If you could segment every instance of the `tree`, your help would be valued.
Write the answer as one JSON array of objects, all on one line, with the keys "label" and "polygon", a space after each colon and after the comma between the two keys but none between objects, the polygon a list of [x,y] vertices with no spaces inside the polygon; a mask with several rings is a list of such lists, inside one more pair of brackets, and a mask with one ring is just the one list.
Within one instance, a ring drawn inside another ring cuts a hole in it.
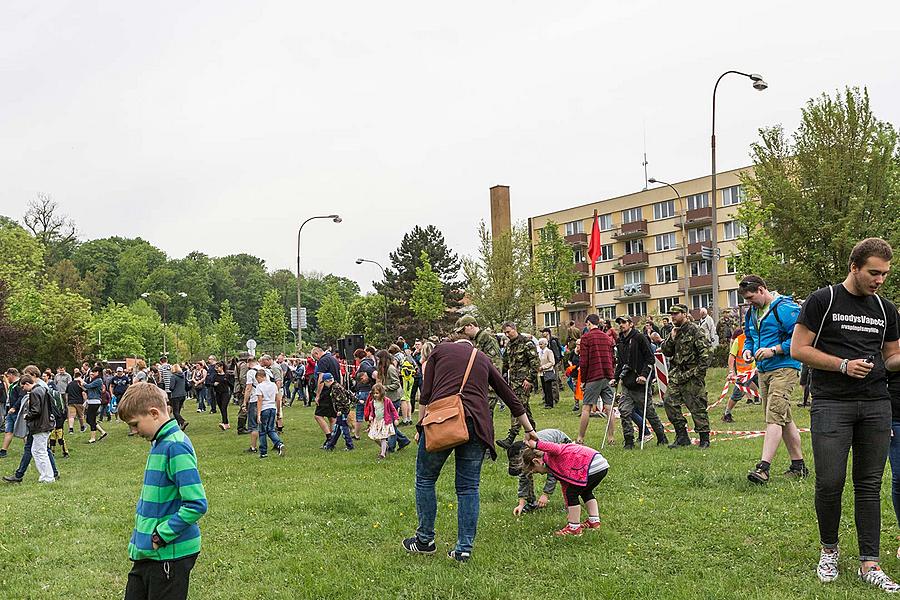
[{"label": "tree", "polygon": [[25,225],[45,248],[46,252],[47,267],[64,258],[69,258],[77,244],[77,235],[74,223],[70,218],[60,213],[58,205],[48,194],[39,193],[37,199],[29,202],[23,218]]},{"label": "tree", "polygon": [[410,302],[410,308],[417,319],[426,324],[429,335],[433,332],[433,324],[445,313],[445,306],[441,281],[437,274],[432,269],[426,252],[423,251],[420,256],[421,267],[416,269],[416,277]]},{"label": "tree", "polygon": [[213,298],[218,301],[227,297],[231,302],[234,318],[239,323],[242,333],[255,337],[258,333],[258,316],[266,293],[271,287],[263,259],[244,253],[213,259],[214,271],[213,281],[219,286],[219,290],[214,290]]},{"label": "tree", "polygon": [[94,315],[91,321],[92,339],[92,348],[98,357],[109,359],[129,357],[148,357],[147,342],[152,340],[144,340],[144,333],[152,328],[152,316],[149,323],[142,323],[140,320],[148,318],[137,315],[124,305],[111,301]]},{"label": "tree", "polygon": [[384,328],[384,321],[385,299],[381,294],[369,294],[357,298],[348,306],[348,329],[350,333],[363,335],[366,343],[382,348],[387,346],[390,342],[389,337]]},{"label": "tree", "polygon": [[220,350],[223,355],[223,360],[227,358],[228,353],[234,351],[240,339],[240,329],[238,324],[233,317],[230,303],[227,299],[222,302],[220,309],[219,317],[215,325],[215,336]]},{"label": "tree", "polygon": [[[573,249],[560,234],[559,227],[554,221],[548,221],[542,230],[540,239],[535,249],[535,287],[544,300],[553,305],[554,311],[558,311],[560,306],[567,302],[575,290],[575,282],[579,278],[573,267],[574,263]],[[557,325],[557,336],[559,336],[559,325]]]},{"label": "tree", "polygon": [[284,338],[287,334],[287,327],[285,311],[277,291],[269,288],[264,297],[262,305],[259,312],[259,321],[258,326],[259,336],[264,340],[268,342],[270,349],[283,342]]},{"label": "tree", "polygon": [[10,365],[21,364],[21,357],[30,356],[32,349],[25,344],[28,335],[27,328],[11,323],[7,311],[7,300],[10,293],[5,281],[0,280],[0,365]]},{"label": "tree", "polygon": [[22,286],[36,286],[38,282],[38,275],[44,264],[44,250],[39,241],[21,227],[0,227],[0,280],[6,281],[10,292],[13,293]]},{"label": "tree", "polygon": [[49,267],[47,275],[49,280],[54,281],[61,289],[68,290],[79,290],[81,283],[81,276],[71,259],[63,259]]},{"label": "tree", "polygon": [[120,253],[117,259],[117,274],[112,286],[112,297],[120,302],[132,302],[148,289],[166,291],[170,291],[167,287],[159,288],[148,285],[146,281],[149,275],[158,268],[165,265],[167,261],[165,253],[141,239],[141,243],[131,245]]},{"label": "tree", "polygon": [[[760,129],[760,141],[752,145],[754,172],[746,180],[748,195],[759,199],[767,220],[765,231],[772,239],[773,247],[784,254],[784,262],[770,272],[772,288],[805,296],[818,287],[840,281],[845,277],[850,251],[858,240],[868,237],[882,237],[896,244],[900,239],[900,153],[898,149],[898,133],[891,124],[877,119],[871,111],[867,89],[847,88],[833,97],[824,95],[809,101],[804,109],[798,130],[789,138],[781,126]],[[759,234],[762,225],[754,221],[756,214],[743,214],[751,237]],[[884,291],[888,297],[897,300],[897,290],[889,279]]]},{"label": "tree", "polygon": [[348,333],[348,316],[346,304],[341,299],[335,286],[330,286],[317,312],[317,321],[325,341],[329,343],[336,343],[337,339],[342,338]]},{"label": "tree", "polygon": [[522,326],[531,324],[534,294],[529,235],[525,223],[517,224],[509,231],[494,239],[482,220],[478,229],[480,243],[476,257],[463,260],[463,268],[468,284],[466,292],[476,309],[480,326],[498,329],[504,321],[510,320]]},{"label": "tree", "polygon": [[17,305],[10,307],[10,322],[21,328],[29,328],[25,344],[33,349],[33,354],[27,358],[40,364],[56,366],[80,361],[89,343],[91,314],[89,301],[76,293],[69,291],[63,291],[52,281],[40,289],[30,288],[20,290],[21,294]]}]

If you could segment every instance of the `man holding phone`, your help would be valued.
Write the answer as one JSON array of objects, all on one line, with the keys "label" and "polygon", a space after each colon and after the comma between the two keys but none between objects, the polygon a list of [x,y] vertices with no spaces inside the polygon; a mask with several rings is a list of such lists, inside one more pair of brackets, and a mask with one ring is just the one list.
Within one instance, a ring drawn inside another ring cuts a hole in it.
[{"label": "man holding phone", "polygon": [[868,238],[858,243],[850,253],[848,275],[842,283],[817,290],[804,303],[791,338],[791,355],[810,367],[810,383],[813,402],[810,412],[813,450],[816,470],[815,505],[822,547],[816,575],[824,584],[838,578],[838,535],[841,513],[841,497],[845,482],[849,451],[853,451],[854,514],[859,546],[859,576],[862,581],[888,592],[899,592],[900,587],[879,568],[880,528],[881,523],[880,490],[891,434],[891,405],[886,383],[886,370],[900,371],[900,353],[897,307],[876,294],[889,273],[892,250],[887,242],[878,238]]},{"label": "man holding phone", "polygon": [[770,466],[780,444],[783,439],[791,460],[790,468],[784,472],[784,476],[799,479],[807,477],[809,473],[803,459],[799,430],[793,420],[791,410],[791,395],[799,379],[800,362],[791,356],[791,338],[800,310],[792,298],[768,290],[766,282],[760,276],[748,275],[741,280],[738,290],[741,295],[751,306],[746,315],[744,326],[745,340],[742,359],[747,363],[756,360],[760,393],[765,417],[766,429],[761,459],[747,477],[750,482],[763,485],[768,483]]}]

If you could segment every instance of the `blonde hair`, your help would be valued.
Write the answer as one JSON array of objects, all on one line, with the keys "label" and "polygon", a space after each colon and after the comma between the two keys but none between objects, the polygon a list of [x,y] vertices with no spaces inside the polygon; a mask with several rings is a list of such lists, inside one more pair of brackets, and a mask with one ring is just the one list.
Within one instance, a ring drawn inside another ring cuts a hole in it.
[{"label": "blonde hair", "polygon": [[183,371],[181,367],[178,363],[174,363],[172,366],[172,372],[177,374],[178,373],[182,373]]},{"label": "blonde hair", "polygon": [[122,420],[127,422],[130,418],[149,414],[150,408],[156,408],[162,413],[167,415],[167,399],[165,393],[157,386],[149,383],[141,382],[129,386],[118,406],[118,417]]},{"label": "blonde hair", "polygon": [[147,365],[145,361],[142,359],[137,359],[135,363],[135,367],[139,370],[141,370],[145,369]]}]

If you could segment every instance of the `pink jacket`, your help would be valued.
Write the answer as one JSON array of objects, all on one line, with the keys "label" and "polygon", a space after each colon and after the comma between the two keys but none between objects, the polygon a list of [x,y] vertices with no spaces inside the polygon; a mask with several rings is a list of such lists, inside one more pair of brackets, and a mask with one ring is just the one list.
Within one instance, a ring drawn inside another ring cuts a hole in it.
[{"label": "pink jacket", "polygon": [[[392,401],[386,397],[383,399],[384,403],[384,422],[387,424],[392,424],[400,418]],[[364,418],[367,422],[374,417],[375,412],[374,405],[374,401],[370,393],[366,401],[364,408]]]},{"label": "pink jacket", "polygon": [[583,486],[587,483],[589,467],[595,455],[600,454],[595,450],[584,445],[574,444],[560,444],[539,440],[536,447],[540,451],[544,452],[543,461],[554,476],[562,482],[578,486]]}]

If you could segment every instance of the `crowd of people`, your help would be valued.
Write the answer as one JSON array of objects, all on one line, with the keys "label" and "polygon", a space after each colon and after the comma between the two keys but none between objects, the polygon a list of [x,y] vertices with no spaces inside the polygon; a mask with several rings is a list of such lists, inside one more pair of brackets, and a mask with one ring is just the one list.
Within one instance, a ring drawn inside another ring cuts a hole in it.
[{"label": "crowd of people", "polygon": [[[766,427],[760,459],[746,475],[751,484],[767,485],[777,450],[783,441],[790,461],[783,476],[801,481],[809,476],[790,399],[797,384],[804,386],[803,406],[809,404],[815,472],[815,506],[822,546],[816,572],[821,582],[832,582],[839,574],[838,534],[848,455],[853,450],[854,517],[859,541],[859,579],[891,593],[900,589],[880,568],[880,486],[887,457],[892,465],[894,507],[900,524],[900,339],[897,307],[877,294],[889,271],[893,251],[883,239],[866,239],[854,247],[845,281],[819,290],[801,303],[775,291],[758,275],[746,275],[737,288],[746,308],[740,323],[718,324],[703,310],[695,319],[686,305],[676,303],[657,324],[653,318],[622,315],[608,321],[590,313],[583,324],[570,323],[564,344],[546,327],[535,337],[507,321],[496,335],[481,327],[474,315],[463,315],[448,336],[354,349],[352,359],[315,346],[307,356],[240,355],[224,362],[213,356],[195,363],[170,364],[164,355],[152,366],[139,359],[130,367],[84,363],[69,374],[64,366],[42,371],[35,365],[5,370],[0,391],[7,414],[0,458],[7,456],[13,438],[25,440],[19,468],[4,481],[20,483],[33,458],[40,484],[59,479],[56,453],[69,457],[72,436],[88,434],[87,443],[99,443],[110,434],[101,424],[124,420],[130,432],[154,441],[153,455],[162,441],[193,457],[183,410],[187,397],[196,399],[198,413],[218,413],[222,432],[230,431],[229,411],[237,409],[236,434],[248,436],[246,452],[265,459],[270,451],[285,456],[284,409],[299,399],[313,411],[325,451],[334,451],[342,437],[345,451],[354,451],[363,434],[373,442],[380,461],[416,442],[416,534],[402,541],[408,553],[435,553],[436,482],[450,454],[454,454],[459,530],[450,559],[469,561],[474,544],[479,507],[479,484],[482,462],[505,450],[510,475],[518,477],[516,516],[546,507],[557,483],[561,483],[568,523],[555,534],[575,537],[600,526],[599,504],[593,492],[610,471],[609,460],[584,442],[593,416],[605,419],[602,445],[613,443],[617,416],[625,450],[655,438],[658,446],[711,448],[706,377],[712,351],[720,342],[728,346],[728,378],[735,386],[721,420],[733,423],[733,408],[743,395],[762,405]],[[160,520],[152,531],[142,530],[141,502],[130,554],[161,560],[160,548],[176,542],[197,551],[171,558],[183,561],[184,587],[200,546],[196,522],[207,508],[194,457],[183,475],[155,475],[178,494],[183,486],[192,488],[170,519]],[[574,412],[579,412],[577,436],[552,428],[538,429],[530,398],[540,390],[546,410],[558,406],[563,380],[575,394]],[[652,400],[656,376],[656,352],[667,358],[667,384],[663,400],[666,422],[661,419]],[[504,438],[494,439],[494,414],[508,409],[511,422]],[[136,564],[128,585],[146,586],[151,576]],[[535,496],[533,474],[548,475],[540,497]],[[413,440],[402,430],[415,422]],[[689,436],[689,414],[697,440]],[[581,521],[581,504],[589,516]]]}]

